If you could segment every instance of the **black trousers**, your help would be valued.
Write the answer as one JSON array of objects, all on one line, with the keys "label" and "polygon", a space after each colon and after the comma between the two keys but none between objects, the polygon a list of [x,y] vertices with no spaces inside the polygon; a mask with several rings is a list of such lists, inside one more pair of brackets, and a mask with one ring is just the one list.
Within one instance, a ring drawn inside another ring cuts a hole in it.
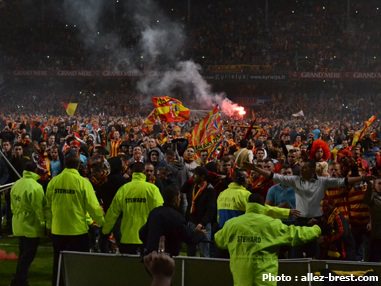
[{"label": "black trousers", "polygon": [[7,221],[6,225],[6,229],[5,229],[7,234],[11,234],[13,233],[12,228],[12,217],[13,217],[11,209],[11,203],[10,194],[10,190],[5,192],[5,207],[6,214],[5,212],[6,217],[6,221]]},{"label": "black trousers", "polygon": [[[315,258],[319,256],[319,246],[316,239],[314,240],[309,242],[302,245],[296,246],[291,249],[289,254],[290,258],[304,258],[303,253],[305,253],[307,258]],[[298,217],[295,222],[294,225],[299,226],[310,226],[308,223],[311,218]],[[321,217],[316,217],[314,218],[321,221]]]},{"label": "black trousers", "polygon": [[142,244],[126,244],[120,243],[119,248],[120,253],[124,254],[128,254],[137,255],[141,253],[142,251]]},{"label": "black trousers", "polygon": [[[74,236],[66,235],[52,235],[52,240],[54,253],[53,266],[53,270],[52,285],[55,286],[56,284],[58,272],[58,268],[59,256],[61,251],[68,251],[89,252],[89,238],[88,233],[81,235],[72,235]],[[61,281],[60,285],[64,285],[63,281],[60,277]]]},{"label": "black trousers", "polygon": [[372,262],[381,262],[381,239],[373,238],[372,237],[370,241],[369,252],[369,261]]},{"label": "black trousers", "polygon": [[40,240],[40,238],[36,238],[20,237],[19,240],[19,257],[14,278],[11,283],[12,286],[22,286],[27,285],[27,281],[29,269],[31,264],[35,257]]}]

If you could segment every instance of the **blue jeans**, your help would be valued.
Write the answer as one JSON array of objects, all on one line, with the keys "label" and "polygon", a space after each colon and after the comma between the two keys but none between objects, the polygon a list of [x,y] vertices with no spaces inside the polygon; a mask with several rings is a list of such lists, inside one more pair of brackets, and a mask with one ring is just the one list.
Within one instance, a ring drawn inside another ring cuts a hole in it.
[{"label": "blue jeans", "polygon": [[[205,227],[206,232],[205,237],[205,242],[201,242],[197,244],[188,244],[187,253],[188,256],[196,256],[197,249],[197,247],[202,257],[210,257],[210,251],[211,235],[212,231],[211,230],[211,223],[208,223]],[[194,230],[196,226],[193,222],[188,222],[188,226],[192,229]]]}]

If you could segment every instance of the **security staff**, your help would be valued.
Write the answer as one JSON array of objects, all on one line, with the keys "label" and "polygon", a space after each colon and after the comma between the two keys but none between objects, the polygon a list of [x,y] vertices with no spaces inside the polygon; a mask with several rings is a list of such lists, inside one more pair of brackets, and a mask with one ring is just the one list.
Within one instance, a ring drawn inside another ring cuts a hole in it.
[{"label": "security staff", "polygon": [[275,286],[277,282],[272,280],[268,280],[264,279],[264,274],[276,276],[278,272],[278,258],[277,249],[280,245],[291,244],[292,246],[310,241],[319,237],[321,230],[319,226],[307,227],[288,226],[284,224],[278,219],[274,219],[264,214],[263,198],[257,194],[251,194],[247,206],[246,213],[238,217],[232,218],[225,223],[223,228],[215,234],[215,239],[217,246],[223,249],[228,249],[230,256],[230,269],[233,275],[234,285],[244,286],[261,285]]},{"label": "security staff", "polygon": [[[233,176],[233,182],[229,184],[227,189],[220,193],[217,200],[218,220],[219,228],[222,228],[226,221],[230,219],[244,214],[247,207],[248,199],[251,194],[246,188],[247,184],[247,175],[245,171],[240,169],[235,169]],[[273,218],[285,219],[291,217],[296,217],[300,215],[300,212],[295,209],[290,209],[275,207],[268,205],[264,205],[261,209],[261,214],[267,215]]]},{"label": "security staff", "polygon": [[19,286],[28,285],[27,279],[29,268],[36,254],[40,238],[43,236],[45,227],[45,218],[44,213],[45,201],[43,187],[36,181],[40,178],[37,173],[37,165],[32,161],[28,161],[23,172],[23,177],[16,181],[11,190],[10,196],[11,198],[11,206],[13,214],[12,226],[14,235],[19,237],[19,257],[14,278],[11,282],[11,286]]},{"label": "security staff", "polygon": [[144,174],[144,163],[138,162],[133,164],[132,169],[132,181],[122,186],[117,192],[106,214],[105,223],[102,230],[103,234],[107,235],[112,229],[118,217],[122,214],[121,227],[121,242],[119,249],[121,253],[136,254],[142,245],[142,242],[139,237],[139,230],[146,222],[149,214],[151,210],[163,204],[163,199],[158,188],[154,185],[146,181],[146,177]]},{"label": "security staff", "polygon": [[55,285],[57,277],[59,253],[64,250],[85,252],[89,251],[89,245],[87,212],[95,222],[100,226],[104,223],[103,211],[97,199],[93,188],[89,180],[81,176],[78,171],[80,163],[80,157],[77,149],[70,149],[65,156],[65,169],[51,180],[48,185],[46,194],[47,204],[47,228],[51,230],[54,253],[53,278],[53,285]]}]

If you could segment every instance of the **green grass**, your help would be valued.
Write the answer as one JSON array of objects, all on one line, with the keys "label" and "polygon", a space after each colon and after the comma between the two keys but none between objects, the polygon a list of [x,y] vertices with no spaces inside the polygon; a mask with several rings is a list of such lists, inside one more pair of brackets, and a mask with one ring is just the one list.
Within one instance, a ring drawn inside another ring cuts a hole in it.
[{"label": "green grass", "polygon": [[[42,239],[39,246],[36,256],[30,268],[29,273],[29,281],[30,285],[37,286],[42,286],[51,285],[51,280],[53,260],[53,252],[52,248],[51,243],[48,239]],[[16,268],[17,261],[0,261],[0,286],[8,286],[12,278]],[[2,238],[0,241],[0,249],[4,250],[8,252],[15,252],[18,254],[18,238]]]}]

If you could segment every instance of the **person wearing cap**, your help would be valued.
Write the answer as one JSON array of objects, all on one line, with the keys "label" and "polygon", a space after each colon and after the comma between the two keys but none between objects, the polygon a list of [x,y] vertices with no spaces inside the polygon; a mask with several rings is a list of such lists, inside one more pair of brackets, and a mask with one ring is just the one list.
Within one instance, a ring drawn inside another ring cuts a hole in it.
[{"label": "person wearing cap", "polygon": [[15,275],[10,285],[13,286],[19,286],[28,285],[27,279],[28,277],[29,268],[35,257],[40,239],[44,235],[45,223],[45,216],[44,214],[45,200],[43,188],[37,181],[40,177],[37,173],[37,165],[32,161],[28,161],[23,172],[23,177],[16,181],[11,190],[11,205],[13,214],[12,225],[14,235],[19,237],[19,257]]},{"label": "person wearing cap", "polygon": [[80,157],[77,149],[69,149],[64,160],[65,169],[58,175],[53,178],[48,184],[46,193],[47,207],[47,228],[51,231],[54,252],[53,277],[53,284],[55,285],[57,277],[59,253],[64,250],[85,252],[89,251],[88,222],[88,214],[100,227],[104,221],[103,212],[90,181],[79,174]]},{"label": "person wearing cap", "polygon": [[146,177],[144,173],[144,163],[138,162],[132,165],[132,181],[123,185],[117,192],[105,216],[105,223],[102,229],[103,239],[111,232],[119,216],[122,215],[121,224],[121,238],[119,247],[120,253],[137,254],[140,249],[142,242],[139,237],[139,230],[146,222],[149,214],[151,210],[163,204],[163,199],[158,188],[153,184],[146,181]]}]

